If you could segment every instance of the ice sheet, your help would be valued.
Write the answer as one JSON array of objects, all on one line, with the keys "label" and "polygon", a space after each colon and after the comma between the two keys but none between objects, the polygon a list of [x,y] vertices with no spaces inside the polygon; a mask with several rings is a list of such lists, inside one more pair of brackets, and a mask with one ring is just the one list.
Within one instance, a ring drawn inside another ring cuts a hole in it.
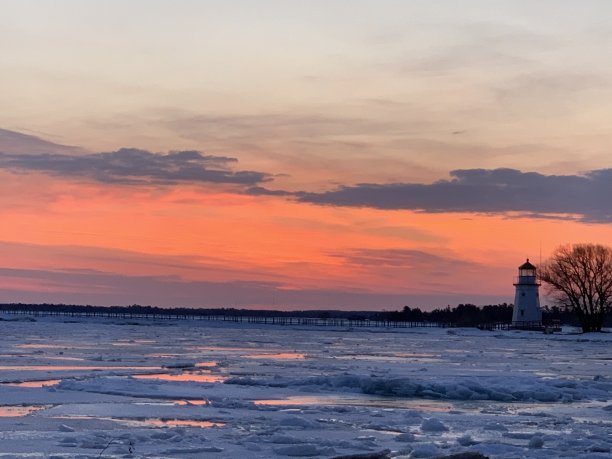
[{"label": "ice sheet", "polygon": [[3,337],[0,347],[0,449],[0,457],[97,457],[105,447],[103,457],[181,458],[212,457],[322,457],[390,450],[393,457],[430,457],[474,450],[495,458],[610,457],[612,448],[612,333],[582,335],[570,330],[552,336],[534,332],[489,332],[470,329],[395,329],[359,330],[184,321],[148,321],[124,323],[115,320],[85,319],[65,323],[61,319],[40,317],[33,321],[2,321]]}]

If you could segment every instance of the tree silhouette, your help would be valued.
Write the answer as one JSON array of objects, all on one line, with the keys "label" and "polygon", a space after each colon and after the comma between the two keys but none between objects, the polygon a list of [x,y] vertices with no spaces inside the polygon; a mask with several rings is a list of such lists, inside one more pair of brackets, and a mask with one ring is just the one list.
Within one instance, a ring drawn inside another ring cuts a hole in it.
[{"label": "tree silhouette", "polygon": [[583,332],[601,331],[605,317],[612,309],[612,248],[596,244],[564,245],[558,248],[540,271],[540,279],[547,284],[549,292],[560,306],[574,312],[579,319]]}]

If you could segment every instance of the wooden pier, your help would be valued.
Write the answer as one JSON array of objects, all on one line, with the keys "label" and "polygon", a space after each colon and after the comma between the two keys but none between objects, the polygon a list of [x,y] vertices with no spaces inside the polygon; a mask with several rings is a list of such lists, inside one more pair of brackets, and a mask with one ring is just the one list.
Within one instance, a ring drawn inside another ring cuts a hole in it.
[{"label": "wooden pier", "polygon": [[290,326],[338,327],[343,328],[452,328],[456,326],[449,323],[381,320],[365,319],[331,318],[298,317],[284,316],[267,316],[195,314],[175,313],[170,311],[162,313],[140,313],[127,311],[80,311],[46,310],[10,309],[0,307],[0,313],[21,316],[41,317],[88,318],[95,318],[128,320],[168,320],[213,321],[239,323]]},{"label": "wooden pier", "polygon": [[476,327],[482,330],[517,330],[538,331],[550,333],[555,332],[561,332],[561,327],[559,321],[555,321],[550,324],[544,324],[541,322],[517,322],[513,323],[501,322],[480,324]]}]

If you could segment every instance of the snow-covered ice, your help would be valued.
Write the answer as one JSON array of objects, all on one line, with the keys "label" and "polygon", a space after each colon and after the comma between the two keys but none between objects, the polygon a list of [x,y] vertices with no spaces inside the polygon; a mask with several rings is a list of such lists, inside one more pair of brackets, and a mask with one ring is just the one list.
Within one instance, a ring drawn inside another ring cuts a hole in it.
[{"label": "snow-covered ice", "polygon": [[99,457],[168,458],[231,457],[254,458],[287,457],[331,457],[389,450],[392,457],[436,457],[470,451],[496,458],[550,458],[565,457],[608,458],[612,455],[612,335],[608,333],[583,335],[569,330],[553,335],[532,332],[490,332],[471,329],[346,329],[327,327],[295,327],[198,321],[129,321],[40,317],[33,321],[7,316],[0,323],[0,458],[78,458]]}]

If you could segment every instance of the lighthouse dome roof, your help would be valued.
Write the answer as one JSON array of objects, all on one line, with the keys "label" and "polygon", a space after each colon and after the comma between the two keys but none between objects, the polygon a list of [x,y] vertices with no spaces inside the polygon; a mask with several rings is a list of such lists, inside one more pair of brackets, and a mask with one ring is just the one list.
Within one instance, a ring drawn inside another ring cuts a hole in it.
[{"label": "lighthouse dome roof", "polygon": [[525,263],[520,266],[519,265],[519,269],[536,269],[536,266],[535,266],[529,262],[529,259],[527,259]]}]

